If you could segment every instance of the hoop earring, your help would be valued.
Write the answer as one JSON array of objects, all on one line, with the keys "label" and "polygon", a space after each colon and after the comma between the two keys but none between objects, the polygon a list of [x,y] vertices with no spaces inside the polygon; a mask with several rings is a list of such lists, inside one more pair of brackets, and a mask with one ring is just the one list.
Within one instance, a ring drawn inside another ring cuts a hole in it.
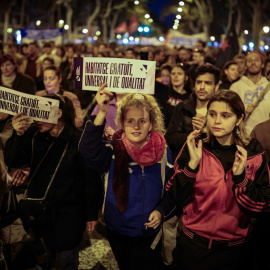
[{"label": "hoop earring", "polygon": [[241,133],[239,127],[240,126],[236,126],[236,134],[239,138],[240,140],[241,138]]},{"label": "hoop earring", "polygon": [[149,132],[147,136],[146,141],[147,142],[150,140],[151,136],[151,132]]}]

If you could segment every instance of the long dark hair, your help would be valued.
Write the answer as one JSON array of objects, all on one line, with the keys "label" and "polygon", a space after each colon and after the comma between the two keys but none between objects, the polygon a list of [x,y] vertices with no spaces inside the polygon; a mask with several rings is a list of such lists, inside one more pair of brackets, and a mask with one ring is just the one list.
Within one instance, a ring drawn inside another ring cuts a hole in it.
[{"label": "long dark hair", "polygon": [[[245,107],[240,97],[236,92],[229,90],[221,90],[217,92],[216,92],[209,101],[207,105],[207,111],[208,111],[212,103],[216,101],[219,102],[225,102],[237,116],[237,119],[240,119],[243,114],[243,119],[239,125],[240,137],[236,132],[236,126],[233,131],[234,139],[235,144],[243,146],[245,146],[250,142],[250,138],[247,134],[244,125],[246,115],[245,112]],[[206,142],[213,143],[213,136],[207,126],[206,129],[207,136],[205,140]]]},{"label": "long dark hair", "polygon": [[63,110],[62,111],[62,115],[60,119],[59,120],[68,125],[72,127],[75,127],[75,114],[74,107],[72,102],[69,98],[58,94],[51,93],[44,96],[45,97],[57,100],[59,101],[59,109]]},{"label": "long dark hair", "polygon": [[0,59],[0,66],[6,62],[9,61],[15,66],[14,72],[17,73],[18,73],[18,67],[16,62],[13,56],[14,55],[8,54],[4,54]]},{"label": "long dark hair", "polygon": [[237,63],[235,61],[232,60],[228,61],[227,61],[222,68],[220,75],[220,78],[223,83],[224,81],[228,80],[228,78],[226,74],[225,75],[225,70],[229,69],[231,65],[236,65],[237,67]]}]

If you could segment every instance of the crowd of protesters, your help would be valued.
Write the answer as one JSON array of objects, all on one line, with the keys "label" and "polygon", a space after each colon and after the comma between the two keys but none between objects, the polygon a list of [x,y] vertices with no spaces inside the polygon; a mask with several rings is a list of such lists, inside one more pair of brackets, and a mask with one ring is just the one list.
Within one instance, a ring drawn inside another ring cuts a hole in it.
[{"label": "crowd of protesters", "polygon": [[[270,78],[270,52],[263,53],[256,51],[237,54],[220,68],[215,67],[220,49],[207,47],[205,42],[199,41],[191,48],[177,46],[173,48],[135,45],[130,47],[115,44],[73,44],[57,45],[51,40],[40,45],[36,42],[18,45],[10,41],[4,45],[0,43],[0,86],[25,93],[59,100],[60,106],[57,124],[35,122],[20,113],[14,116],[0,112],[0,199],[1,204],[0,269],[26,269],[35,266],[39,269],[77,269],[79,247],[84,229],[92,233],[98,222],[98,210],[102,208],[107,227],[109,243],[121,270],[145,269],[149,270],[178,269],[189,270],[246,269],[270,269],[265,242],[270,242],[270,181],[268,169],[270,162],[270,144],[267,137],[270,130],[270,91],[268,86]],[[104,83],[97,92],[74,89],[74,57],[107,57],[156,61],[155,95],[117,93],[109,92]],[[27,220],[14,218],[6,221],[4,214],[8,195],[13,188],[18,200],[25,197],[25,190],[33,199],[42,197],[51,179],[54,179],[48,197],[54,211],[48,226],[31,228]],[[164,249],[160,232],[163,224],[172,216],[178,216],[177,244],[172,254],[173,259],[169,266],[163,263],[161,254]],[[11,257],[12,244],[28,243],[34,254],[25,265],[23,258]]]}]

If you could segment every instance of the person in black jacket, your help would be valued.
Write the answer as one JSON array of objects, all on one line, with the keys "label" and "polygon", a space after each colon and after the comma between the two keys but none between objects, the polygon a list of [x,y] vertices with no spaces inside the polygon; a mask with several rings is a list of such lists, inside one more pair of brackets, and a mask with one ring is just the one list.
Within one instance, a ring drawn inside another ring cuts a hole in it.
[{"label": "person in black jacket", "polygon": [[100,176],[86,166],[78,150],[78,144],[81,134],[81,130],[77,129],[74,124],[74,109],[72,103],[68,98],[55,94],[48,94],[46,97],[58,100],[60,103],[58,115],[58,123],[55,124],[38,121],[33,125],[29,127],[29,116],[24,116],[20,113],[13,117],[12,123],[14,130],[12,137],[6,142],[5,157],[5,161],[8,166],[15,166],[23,164],[29,164],[31,168],[30,172],[28,188],[28,198],[39,198],[43,197],[53,174],[55,174],[53,181],[46,198],[52,209],[49,222],[44,225],[32,225],[23,220],[24,226],[27,232],[31,232],[32,237],[42,239],[49,254],[49,266],[58,269],[70,269],[74,270],[78,268],[78,259],[79,245],[87,223],[88,232],[93,232],[97,223],[100,198],[99,188]]},{"label": "person in black jacket", "polygon": [[207,105],[208,102],[215,92],[219,87],[219,70],[214,66],[210,64],[206,64],[199,67],[196,72],[195,88],[195,92],[191,94],[188,100],[178,104],[175,109],[171,118],[167,131],[165,135],[166,140],[171,150],[172,150],[176,156],[184,144],[186,140],[189,133],[196,129],[200,130],[204,127],[206,119]]},{"label": "person in black jacket", "polygon": [[222,89],[229,90],[231,85],[235,82],[240,78],[239,75],[238,67],[236,62],[231,60],[226,62],[223,67],[220,76],[220,84],[219,89],[222,90]]},{"label": "person in black jacket", "polygon": [[190,96],[191,92],[188,86],[188,81],[187,68],[185,64],[181,63],[172,67],[171,74],[171,86],[165,89],[165,87],[163,92],[159,92],[155,90],[155,96],[158,102],[161,106],[165,117],[165,127],[168,127],[173,112],[178,104],[186,100]]},{"label": "person in black jacket", "polygon": [[1,59],[0,62],[1,71],[0,82],[0,86],[6,87],[23,93],[30,94],[34,95],[36,92],[36,86],[34,81],[30,76],[22,74],[19,72],[14,58],[12,55],[8,54],[4,54]]}]

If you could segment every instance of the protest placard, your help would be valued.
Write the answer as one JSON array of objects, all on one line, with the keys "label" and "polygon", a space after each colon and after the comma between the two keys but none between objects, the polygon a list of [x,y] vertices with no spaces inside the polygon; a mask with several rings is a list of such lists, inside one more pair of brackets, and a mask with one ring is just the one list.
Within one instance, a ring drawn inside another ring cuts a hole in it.
[{"label": "protest placard", "polygon": [[100,86],[107,81],[107,90],[114,92],[129,93],[135,93],[154,94],[155,75],[156,63],[155,61],[148,61],[128,59],[118,58],[100,58],[82,57],[74,58],[75,88],[81,90],[88,90],[97,91]]},{"label": "protest placard", "polygon": [[190,48],[194,47],[197,41],[200,40],[206,41],[207,39],[207,37],[205,33],[200,33],[192,35],[186,35],[182,33],[177,30],[170,29],[167,34],[166,36],[166,40],[165,44],[169,47],[173,48],[175,46],[183,46],[189,48]]},{"label": "protest placard", "polygon": [[58,100],[41,97],[23,93],[7,88],[0,86],[0,112],[7,113],[11,115],[15,115],[20,112],[31,117],[33,120],[45,122],[50,123],[57,123],[58,117],[59,102]]}]

